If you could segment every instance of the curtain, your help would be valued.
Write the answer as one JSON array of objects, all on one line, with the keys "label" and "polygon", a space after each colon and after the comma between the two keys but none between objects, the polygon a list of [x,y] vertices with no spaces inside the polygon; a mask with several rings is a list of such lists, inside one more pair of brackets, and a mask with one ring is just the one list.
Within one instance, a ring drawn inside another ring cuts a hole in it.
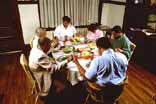
[{"label": "curtain", "polygon": [[40,11],[41,23],[42,27],[48,28],[49,27],[55,27],[62,23],[62,17],[65,16],[65,15],[70,17],[73,25],[75,26],[90,25],[88,24],[98,22],[98,14],[99,0],[39,0],[40,7]]}]

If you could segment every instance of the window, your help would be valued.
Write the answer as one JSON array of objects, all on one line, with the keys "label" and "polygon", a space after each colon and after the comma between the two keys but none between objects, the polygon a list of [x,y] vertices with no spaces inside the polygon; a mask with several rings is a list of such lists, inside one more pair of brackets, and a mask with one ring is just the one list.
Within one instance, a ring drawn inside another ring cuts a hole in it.
[{"label": "window", "polygon": [[102,10],[101,23],[102,25],[112,27],[116,25],[120,25],[122,28],[123,24],[125,9],[125,5],[119,5],[108,3],[104,3],[103,6]]},{"label": "window", "polygon": [[62,23],[62,17],[66,15],[70,17],[71,17],[72,23],[73,25],[77,26],[81,26],[90,25],[88,24],[98,22],[98,14],[99,0],[39,0],[40,9],[41,25],[42,27],[51,28],[55,27],[60,24]]}]

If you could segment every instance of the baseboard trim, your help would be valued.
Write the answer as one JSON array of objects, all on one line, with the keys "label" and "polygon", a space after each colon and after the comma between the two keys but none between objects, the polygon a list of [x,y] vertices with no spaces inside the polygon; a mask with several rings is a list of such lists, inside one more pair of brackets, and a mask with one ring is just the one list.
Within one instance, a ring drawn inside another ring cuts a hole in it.
[{"label": "baseboard trim", "polygon": [[22,53],[22,50],[15,50],[17,51],[12,51],[4,52],[0,52],[0,55],[5,55],[18,53]]}]

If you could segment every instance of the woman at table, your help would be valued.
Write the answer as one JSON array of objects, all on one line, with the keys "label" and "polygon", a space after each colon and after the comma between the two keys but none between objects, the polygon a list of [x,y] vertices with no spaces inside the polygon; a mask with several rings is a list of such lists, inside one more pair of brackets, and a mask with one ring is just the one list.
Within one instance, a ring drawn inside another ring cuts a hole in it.
[{"label": "woman at table", "polygon": [[99,31],[97,24],[93,23],[95,24],[91,24],[88,28],[87,41],[90,41],[88,42],[92,41],[96,41],[98,38],[103,37],[103,33],[100,29]]},{"label": "woman at table", "polygon": [[59,41],[65,41],[69,40],[76,34],[76,30],[74,26],[71,24],[71,20],[68,16],[64,16],[63,19],[63,24],[59,25],[55,30],[54,32],[54,36],[58,38]]}]

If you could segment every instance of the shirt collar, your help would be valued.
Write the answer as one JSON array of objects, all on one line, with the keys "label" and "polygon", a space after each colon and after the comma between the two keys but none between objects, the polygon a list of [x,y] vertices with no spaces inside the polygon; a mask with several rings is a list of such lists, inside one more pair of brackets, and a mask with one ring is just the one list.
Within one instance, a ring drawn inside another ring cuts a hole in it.
[{"label": "shirt collar", "polygon": [[102,53],[102,56],[104,56],[111,53],[114,53],[113,49],[110,48],[106,50]]}]

